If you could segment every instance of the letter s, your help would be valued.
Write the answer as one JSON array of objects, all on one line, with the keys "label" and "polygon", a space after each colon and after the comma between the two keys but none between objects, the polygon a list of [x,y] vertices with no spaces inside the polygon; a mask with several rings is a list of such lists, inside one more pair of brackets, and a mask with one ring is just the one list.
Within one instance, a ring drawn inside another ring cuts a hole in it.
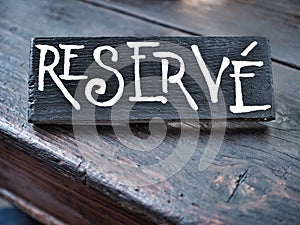
[{"label": "letter s", "polygon": [[124,87],[124,81],[122,76],[120,72],[117,70],[109,66],[103,64],[100,58],[101,58],[101,53],[103,50],[107,50],[111,52],[112,54],[111,60],[115,63],[118,59],[118,52],[113,47],[109,46],[102,46],[95,49],[93,55],[96,62],[103,68],[114,73],[115,74],[117,78],[119,83],[119,87],[115,96],[109,100],[104,102],[98,102],[93,98],[92,93],[92,88],[97,85],[101,87],[95,91],[98,94],[104,94],[106,89],[106,84],[105,80],[98,78],[91,79],[87,84],[85,90],[85,94],[88,101],[97,106],[101,106],[106,107],[114,105],[121,97],[123,93]]}]

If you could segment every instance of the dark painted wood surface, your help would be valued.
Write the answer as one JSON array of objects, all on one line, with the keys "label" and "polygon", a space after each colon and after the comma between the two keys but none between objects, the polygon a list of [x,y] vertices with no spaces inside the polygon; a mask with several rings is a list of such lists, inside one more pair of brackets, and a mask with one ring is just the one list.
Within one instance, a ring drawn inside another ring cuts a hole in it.
[{"label": "dark painted wood surface", "polygon": [[[10,164],[19,161],[21,165],[26,165],[27,160],[31,165],[42,165],[54,173],[72,184],[68,207],[74,204],[73,200],[82,198],[82,194],[77,187],[82,187],[86,192],[95,194],[93,198],[88,197],[87,208],[98,202],[102,195],[116,203],[122,210],[139,211],[150,222],[164,221],[170,224],[242,224],[280,224],[296,224],[299,219],[300,190],[299,141],[300,136],[299,125],[300,121],[299,108],[299,87],[300,81],[299,70],[273,61],[273,68],[276,112],[276,120],[266,123],[228,123],[224,140],[219,153],[211,166],[202,173],[197,170],[211,130],[206,124],[197,124],[181,125],[190,132],[200,129],[199,144],[191,159],[183,169],[169,179],[159,184],[143,187],[127,187],[114,180],[118,170],[103,174],[97,173],[95,165],[86,160],[87,153],[100,152],[104,149],[113,150],[120,146],[111,126],[101,127],[100,132],[104,138],[96,145],[83,139],[75,141],[72,126],[37,126],[27,123],[27,87],[30,38],[34,36],[110,36],[127,35],[138,36],[191,35],[172,28],[168,28],[122,13],[78,1],[31,1],[25,1],[0,1],[0,79],[2,85],[0,91],[0,130],[1,142],[6,144],[0,155],[1,159],[1,183],[2,188],[8,188],[10,193],[32,203],[31,212],[38,208],[46,210],[42,200],[36,200],[47,196],[45,181],[33,182],[21,189],[13,182],[24,181],[24,173]],[[164,146],[158,147],[154,158],[146,154],[140,157],[150,163],[165,158],[173,149],[172,143],[176,143],[181,132],[175,124],[169,124],[167,137]],[[67,219],[73,213],[85,218],[87,224],[93,224],[92,209],[86,217],[87,210],[64,211],[54,214],[57,204],[52,202],[47,210],[52,216],[70,223]],[[276,30],[270,34],[273,38],[284,33],[286,38],[297,37],[289,32],[292,27],[298,33],[299,18],[295,17],[293,26],[283,26],[279,29],[286,29],[278,34]],[[136,125],[131,128],[136,134],[145,138],[149,133],[146,125]],[[280,51],[284,55],[299,55],[298,47],[294,46]],[[240,19],[241,33],[248,23]],[[225,25],[220,22],[219,27],[210,27],[216,32]],[[169,2],[169,9],[176,6],[179,1]],[[57,197],[63,199],[63,193],[57,188]],[[35,196],[30,190],[39,191],[38,198],[30,198]],[[55,185],[63,184],[61,180],[54,180]],[[78,148],[78,144],[83,144],[85,152]],[[259,17],[253,18],[258,24],[262,21]],[[7,196],[14,196],[5,191],[0,192]],[[292,2],[285,7],[295,8]],[[276,11],[278,18],[282,18],[280,11]],[[12,158],[15,154],[19,155],[15,162]],[[236,9],[241,16],[245,11]],[[281,41],[281,45],[287,45],[288,41]],[[107,215],[110,220],[119,218]],[[14,176],[7,176],[8,172],[13,172]],[[32,176],[37,179],[39,172],[35,170],[36,176]],[[6,159],[10,159],[10,163],[5,164]],[[183,157],[187,148],[181,152]],[[250,1],[256,4],[261,1]],[[176,23],[181,24],[178,17]],[[277,6],[276,2],[269,5]],[[137,163],[132,160],[127,163]],[[159,4],[151,1],[153,5]]]},{"label": "dark painted wood surface", "polygon": [[[31,45],[31,65],[29,79],[29,121],[36,123],[68,124],[75,123],[110,123],[110,121],[121,121],[140,122],[158,118],[168,121],[225,119],[232,120],[269,120],[274,119],[273,79],[271,68],[270,47],[267,39],[260,37],[147,37],[139,38],[133,37],[81,38],[72,37],[66,38],[34,38]],[[236,112],[230,108],[237,104],[237,84],[231,74],[235,73],[234,62],[246,62],[238,76],[242,76],[246,73],[254,73],[255,77],[238,78],[241,82],[242,104],[246,107],[252,106],[259,107],[266,106],[270,109],[253,110],[248,112]],[[176,83],[167,81],[167,90],[162,90],[162,58],[152,55],[164,53],[177,55],[183,62],[167,57],[163,57],[168,60],[168,78],[177,76],[180,67],[184,68],[183,77],[179,80],[183,85],[183,89]],[[135,53],[132,47],[127,47],[127,42],[155,42],[160,46],[139,48],[138,56],[145,55],[145,59],[139,59],[139,70],[138,74],[140,81],[136,81],[135,63],[132,58]],[[106,53],[102,52],[101,61],[110,71],[99,66],[94,59],[95,50],[102,46],[110,46],[115,50],[114,54],[117,58],[116,62],[111,62],[112,52]],[[83,49],[73,49],[71,53],[76,52],[77,57],[70,60],[65,58],[64,50],[58,47],[62,45],[76,45]],[[166,102],[154,100],[149,101],[129,100],[136,96],[137,88],[135,82],[140,86],[141,97],[163,98]],[[205,66],[210,71],[207,75],[202,72],[203,66],[199,66],[192,46],[197,46],[198,54],[202,55]],[[41,62],[41,50],[36,46],[49,46],[54,47],[59,55],[55,57],[50,49],[45,54],[45,61]],[[48,70],[40,76],[41,66],[51,65],[59,57],[59,60],[51,76]],[[105,93],[97,95],[94,91],[98,89],[100,84],[103,89],[103,84],[99,83],[99,79],[105,80]],[[97,103],[103,104],[116,99],[118,93],[122,93],[112,106],[98,106]],[[241,55],[253,43],[257,43],[255,47],[244,56]],[[217,76],[220,76],[220,86],[214,88]],[[213,99],[212,89],[218,90],[217,98]],[[261,62],[262,66],[250,66],[246,63],[256,63]],[[70,62],[70,69],[63,69],[66,61]],[[75,80],[67,80],[61,74],[67,74]],[[94,104],[88,99],[87,92],[91,94]],[[62,83],[61,88],[55,78],[56,76]],[[119,78],[111,70],[118,70]],[[209,83],[208,79],[212,79],[213,84]],[[93,81],[93,88],[88,88]],[[66,94],[70,94],[69,101]],[[72,103],[71,97],[76,102]],[[220,70],[224,65],[224,71]],[[228,62],[224,64],[226,58]],[[42,80],[43,84],[39,84]]]}]

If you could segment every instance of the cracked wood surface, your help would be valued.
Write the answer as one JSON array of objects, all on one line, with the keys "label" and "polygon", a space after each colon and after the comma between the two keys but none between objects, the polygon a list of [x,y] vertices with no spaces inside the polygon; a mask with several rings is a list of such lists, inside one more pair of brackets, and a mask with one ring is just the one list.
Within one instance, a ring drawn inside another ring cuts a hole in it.
[{"label": "cracked wood surface", "polygon": [[[182,224],[240,224],[242,219],[243,224],[295,224],[299,219],[300,192],[299,188],[300,180],[299,146],[300,142],[299,86],[300,82],[299,70],[281,63],[273,62],[276,120],[268,123],[253,122],[249,123],[227,123],[226,134],[219,153],[209,168],[203,172],[198,171],[199,163],[211,131],[210,125],[204,124],[190,124],[181,128],[190,131],[200,129],[199,142],[196,150],[187,165],[174,176],[159,184],[142,187],[126,187],[113,180],[115,173],[98,174],[93,165],[87,161],[78,147],[78,141],[83,145],[86,152],[101,152],[101,148],[116,149],[120,146],[111,126],[100,127],[99,132],[104,138],[99,145],[81,140],[75,140],[72,126],[35,126],[27,123],[27,86],[30,37],[36,36],[105,36],[129,35],[136,36],[181,36],[190,34],[182,30],[179,17],[174,25],[180,28],[168,27],[117,11],[81,2],[31,0],[29,5],[27,1],[16,1],[1,1],[0,6],[0,78],[2,86],[0,90],[0,150],[1,154],[0,167],[0,186],[23,199],[43,211],[50,213],[56,221],[71,224],[82,222],[81,224],[110,223],[128,223],[135,222],[143,224],[149,223]],[[169,124],[167,137],[164,146],[158,147],[151,158],[148,154],[132,153],[130,163],[136,163],[137,157],[149,163],[165,158],[172,150],[180,134],[180,130],[176,124]],[[273,57],[291,64],[296,63],[287,56],[297,56],[299,48],[297,40],[295,46],[273,51]],[[285,38],[297,37],[299,20],[296,16],[294,26],[278,25],[280,30],[285,29]],[[140,124],[131,128],[135,133],[144,138],[148,135],[148,126]],[[218,31],[219,27],[211,27],[210,35]],[[278,38],[278,42],[286,46],[288,41]],[[176,9],[178,1],[167,3]],[[124,157],[125,147],[118,154]],[[246,23],[240,20],[240,30]],[[153,8],[158,8],[157,3],[152,1]],[[272,31],[272,39],[277,35],[276,31]],[[0,191],[9,199],[8,192]],[[270,7],[279,4],[270,2]],[[255,5],[259,1],[250,1]],[[258,34],[249,30],[249,34]],[[98,221],[105,216],[106,220]],[[285,17],[285,13],[277,19]],[[93,206],[100,210],[95,211]],[[149,13],[153,13],[150,7]],[[182,154],[187,150],[183,149]]]}]

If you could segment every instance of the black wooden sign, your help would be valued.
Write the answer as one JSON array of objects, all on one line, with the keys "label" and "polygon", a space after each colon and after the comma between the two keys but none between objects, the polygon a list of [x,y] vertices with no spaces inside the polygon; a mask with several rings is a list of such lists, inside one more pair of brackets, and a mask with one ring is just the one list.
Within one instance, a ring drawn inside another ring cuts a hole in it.
[{"label": "black wooden sign", "polygon": [[238,119],[245,120],[269,120],[274,119],[274,100],[269,41],[261,37],[104,37],[98,38],[86,37],[56,37],[54,38],[33,38],[31,45],[31,64],[29,82],[29,121],[35,123],[103,123],[113,121],[125,121],[136,122],[147,121],[151,119],[162,119],[171,121],[182,120]]}]

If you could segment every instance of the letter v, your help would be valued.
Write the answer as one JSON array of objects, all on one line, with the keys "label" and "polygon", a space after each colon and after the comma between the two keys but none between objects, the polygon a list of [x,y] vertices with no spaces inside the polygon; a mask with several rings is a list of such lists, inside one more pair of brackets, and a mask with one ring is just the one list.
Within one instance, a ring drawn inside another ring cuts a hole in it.
[{"label": "letter v", "polygon": [[194,54],[200,68],[203,74],[209,89],[211,100],[213,103],[217,103],[218,101],[218,92],[221,80],[221,77],[225,69],[229,66],[230,62],[230,61],[227,57],[223,57],[222,63],[217,77],[216,82],[214,82],[208,69],[200,53],[199,49],[197,45],[192,45],[191,48]]}]

